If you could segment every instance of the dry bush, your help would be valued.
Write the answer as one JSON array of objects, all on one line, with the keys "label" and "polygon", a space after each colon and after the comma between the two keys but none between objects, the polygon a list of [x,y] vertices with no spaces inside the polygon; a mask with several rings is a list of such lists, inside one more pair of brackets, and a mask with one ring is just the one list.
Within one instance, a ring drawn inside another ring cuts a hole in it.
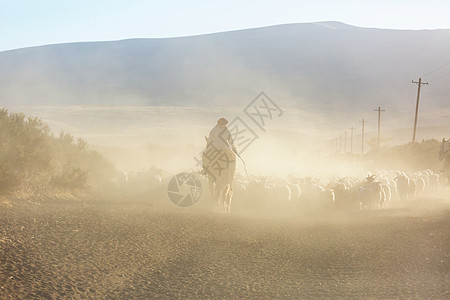
[{"label": "dry bush", "polygon": [[380,169],[396,169],[410,171],[429,169],[438,172],[441,167],[441,163],[438,158],[440,143],[438,140],[434,139],[423,140],[419,143],[407,143],[407,144],[390,147],[381,148],[380,151],[373,150],[366,155],[366,159],[373,160],[373,167]]},{"label": "dry bush", "polygon": [[48,126],[38,118],[28,117],[21,113],[10,113],[5,109],[0,109],[0,193],[4,194],[11,193],[18,193],[31,195],[65,191],[72,191],[77,192],[86,190],[90,187],[102,186],[111,179],[114,173],[113,165],[96,152],[88,149],[87,143],[81,139],[76,140],[70,135],[63,132],[56,138],[51,134]]}]

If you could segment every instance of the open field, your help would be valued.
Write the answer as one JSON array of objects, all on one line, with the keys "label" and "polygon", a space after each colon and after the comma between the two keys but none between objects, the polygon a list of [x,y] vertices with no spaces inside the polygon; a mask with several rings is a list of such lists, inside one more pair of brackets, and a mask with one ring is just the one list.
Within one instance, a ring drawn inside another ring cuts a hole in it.
[{"label": "open field", "polygon": [[450,206],[447,198],[421,197],[407,206],[375,211],[355,212],[305,218],[268,218],[252,217],[236,214],[226,215],[197,208],[156,207],[148,202],[47,200],[33,203],[22,201],[0,207],[0,298],[22,299],[39,298],[53,299],[70,298],[96,299],[127,298],[149,299],[154,298],[307,298],[389,298],[448,299],[450,282],[449,262],[450,246]]}]

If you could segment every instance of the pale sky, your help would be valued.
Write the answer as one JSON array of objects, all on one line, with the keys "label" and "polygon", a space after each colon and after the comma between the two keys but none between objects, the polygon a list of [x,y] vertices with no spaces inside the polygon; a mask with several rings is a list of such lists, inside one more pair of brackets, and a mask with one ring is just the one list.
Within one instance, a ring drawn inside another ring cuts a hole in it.
[{"label": "pale sky", "polygon": [[155,38],[185,36],[290,23],[300,23],[324,21],[340,21],[354,26],[396,29],[431,29],[450,28],[450,0],[305,0],[273,0],[261,1],[227,0],[221,1],[195,0],[191,1],[171,0],[72,0],[0,0],[0,51],[40,45],[85,41],[97,41],[118,40],[132,38]]}]

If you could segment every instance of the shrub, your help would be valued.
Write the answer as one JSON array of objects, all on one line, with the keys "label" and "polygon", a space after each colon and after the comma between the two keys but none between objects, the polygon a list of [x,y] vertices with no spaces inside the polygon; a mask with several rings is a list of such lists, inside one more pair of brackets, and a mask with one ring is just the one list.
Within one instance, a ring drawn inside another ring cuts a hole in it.
[{"label": "shrub", "polygon": [[53,189],[57,190],[72,191],[86,190],[90,186],[101,186],[101,182],[109,182],[113,175],[114,171],[113,165],[96,152],[88,149],[87,143],[81,139],[75,140],[70,134],[61,132],[57,138],[52,135],[48,126],[38,118],[28,117],[21,113],[10,113],[5,109],[0,109],[0,193],[5,193],[17,191],[29,193],[36,193],[49,192]]}]

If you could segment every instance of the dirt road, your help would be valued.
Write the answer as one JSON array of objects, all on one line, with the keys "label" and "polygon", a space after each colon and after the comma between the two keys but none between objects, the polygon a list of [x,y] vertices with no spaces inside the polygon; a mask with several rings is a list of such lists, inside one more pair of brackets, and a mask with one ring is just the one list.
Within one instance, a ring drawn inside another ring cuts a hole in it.
[{"label": "dirt road", "polygon": [[450,282],[449,260],[450,246],[450,207],[445,205],[438,209],[397,209],[369,212],[358,212],[302,219],[257,218],[188,209],[155,208],[145,203],[94,202],[42,201],[38,204],[23,203],[0,207],[0,298],[93,298],[97,299],[152,298],[303,298],[372,298],[382,299],[393,298],[448,299]]}]

